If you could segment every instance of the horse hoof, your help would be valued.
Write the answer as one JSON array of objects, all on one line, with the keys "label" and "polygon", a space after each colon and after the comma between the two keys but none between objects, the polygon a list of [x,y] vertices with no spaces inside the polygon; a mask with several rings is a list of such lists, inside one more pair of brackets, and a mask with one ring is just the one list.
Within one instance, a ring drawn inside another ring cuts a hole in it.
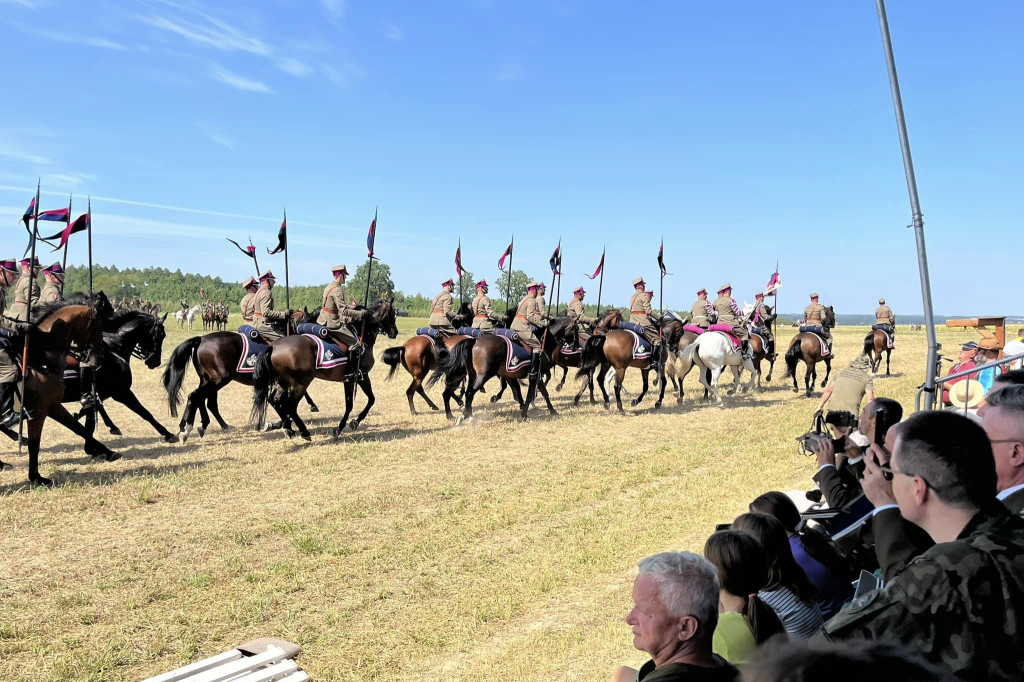
[{"label": "horse hoof", "polygon": [[656,408],[654,409],[659,409],[662,407],[662,403],[661,401],[657,401],[654,406]]},{"label": "horse hoof", "polygon": [[207,427],[200,427],[197,431],[198,434],[201,439],[205,436],[206,428]]},{"label": "horse hoof", "polygon": [[335,441],[339,440],[342,432],[339,428],[335,427],[336,428],[333,428],[331,432],[333,440]]},{"label": "horse hoof", "polygon": [[53,487],[53,483],[51,479],[39,476],[30,479],[30,484],[34,486],[50,488]]},{"label": "horse hoof", "polygon": [[639,405],[640,403],[640,399],[638,398],[630,402],[631,406],[635,407]]},{"label": "horse hoof", "polygon": [[313,405],[311,406],[310,407],[310,412],[313,413],[317,413],[320,411],[318,407],[319,406]]},{"label": "horse hoof", "polygon": [[357,429],[359,425],[359,421],[355,420],[351,422],[350,421],[349,428],[353,431]]},{"label": "horse hoof", "polygon": [[498,400],[498,396],[496,395],[494,396],[492,396],[489,400],[491,404],[495,404]]},{"label": "horse hoof", "polygon": [[285,434],[289,439],[293,439],[296,435],[295,431],[289,428],[285,430]]},{"label": "horse hoof", "polygon": [[178,436],[173,434],[169,433],[163,437],[165,442],[170,443],[175,443],[179,442]]},{"label": "horse hoof", "polygon": [[305,441],[307,442],[311,442],[311,435],[307,432],[302,432],[304,433],[300,433],[300,437]]},{"label": "horse hoof", "polygon": [[0,461],[0,471],[12,470],[13,468],[14,467],[10,464],[5,462]]},{"label": "horse hoof", "polygon": [[793,391],[791,392],[795,393],[799,393],[799,389],[795,388],[791,390]]},{"label": "horse hoof", "polygon": [[110,434],[116,436],[121,436],[123,435],[121,431],[118,427],[114,427],[110,429]]},{"label": "horse hoof", "polygon": [[122,456],[118,453],[111,451],[105,455],[105,461],[109,462],[118,461]]}]

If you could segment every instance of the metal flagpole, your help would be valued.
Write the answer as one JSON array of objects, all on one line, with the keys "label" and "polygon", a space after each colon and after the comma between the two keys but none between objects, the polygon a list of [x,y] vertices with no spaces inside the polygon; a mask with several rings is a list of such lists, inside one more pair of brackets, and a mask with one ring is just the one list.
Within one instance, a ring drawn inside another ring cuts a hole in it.
[{"label": "metal flagpole", "polygon": [[[562,271],[565,269],[560,267],[557,280],[556,300],[555,311],[555,317],[559,316],[558,315],[560,304],[560,288],[562,276]],[[559,260],[560,264],[563,259],[564,255],[560,248],[561,238],[559,241]]]},{"label": "metal flagpole", "polygon": [[[554,290],[555,288],[555,280],[557,275],[558,267],[558,261],[561,258],[560,241],[556,250],[559,256],[556,260],[556,266],[553,270],[552,275],[552,284],[551,289]],[[549,318],[551,317],[551,302],[549,299],[546,313]],[[557,308],[556,311],[557,314]]]},{"label": "metal flagpole", "polygon": [[605,250],[604,246],[602,252],[601,265],[601,270],[599,284],[599,289],[597,305],[597,313],[594,318],[600,319],[601,299],[603,284],[603,278],[605,267]]},{"label": "metal flagpole", "polygon": [[[777,329],[779,309],[777,294],[778,288],[777,284],[775,289],[772,293],[775,305],[774,309],[773,332],[772,350],[773,354],[776,352],[777,344]],[[777,275],[779,270],[778,260],[775,272]]]},{"label": "metal flagpole", "polygon": [[[95,314],[94,292],[93,271],[92,240],[91,196],[88,197],[87,210],[87,233],[88,255],[89,279],[89,295],[90,307]],[[90,370],[90,383],[93,411],[92,419],[95,420],[95,413],[97,408],[95,370]]]},{"label": "metal flagpole", "polygon": [[251,237],[249,237],[250,252],[252,256],[257,275],[257,280],[259,279],[260,273],[258,265],[258,261],[256,255],[256,251],[251,239]]},{"label": "metal flagpole", "polygon": [[457,252],[459,255],[459,263],[457,264],[459,280],[460,302],[460,311],[464,304],[463,276],[462,275],[463,270],[461,264],[461,238],[459,238]]},{"label": "metal flagpole", "polygon": [[286,308],[291,309],[290,302],[289,264],[288,261],[288,246],[290,240],[288,234],[286,209],[283,209],[283,217],[285,232],[285,246],[284,250],[286,290]]},{"label": "metal flagpole", "polygon": [[[41,180],[38,180],[32,231],[30,236],[31,244],[29,266],[29,275],[30,279],[28,293],[26,321],[31,321],[33,299],[32,290],[35,280],[36,238],[38,234],[38,222]],[[26,330],[24,343],[21,369],[22,373],[20,390],[21,402],[18,441],[20,453],[22,447],[23,439],[23,430],[25,422],[27,397],[26,392],[26,383],[28,368],[29,346],[30,332]]]},{"label": "metal flagpole", "polygon": [[[64,244],[62,262],[62,268],[64,271],[64,276],[66,280],[67,259],[68,249],[70,238],[70,234]],[[72,205],[73,195],[69,195],[68,216],[68,223],[70,226],[72,219]],[[62,281],[59,288],[62,295],[64,290],[65,282]]]},{"label": "metal flagpole", "polygon": [[[368,301],[372,272],[373,257],[372,248],[369,257],[369,261],[366,287],[364,297],[364,308],[368,306]],[[375,215],[373,223],[374,227],[373,246],[375,247],[376,226],[377,220],[377,209],[375,206]],[[365,327],[365,317],[364,319],[364,329]]]},{"label": "metal flagpole", "polygon": [[922,295],[923,308],[928,342],[928,350],[924,391],[930,396],[925,409],[933,409],[935,402],[935,383],[937,352],[937,344],[925,240],[923,215],[921,209],[900,91],[885,8],[883,0],[876,0],[876,4],[899,135],[912,213],[915,234]]}]

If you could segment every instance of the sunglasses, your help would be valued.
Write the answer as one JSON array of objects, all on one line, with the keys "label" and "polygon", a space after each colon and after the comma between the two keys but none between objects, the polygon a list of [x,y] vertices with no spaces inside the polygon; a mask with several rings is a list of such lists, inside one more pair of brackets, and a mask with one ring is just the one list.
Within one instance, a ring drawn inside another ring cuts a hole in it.
[{"label": "sunglasses", "polygon": [[880,465],[878,467],[881,471],[884,479],[888,481],[892,481],[895,475],[901,475],[913,478],[920,478],[925,483],[927,487],[938,492],[938,488],[934,486],[926,479],[922,476],[910,472],[906,472],[894,469],[890,466]]}]

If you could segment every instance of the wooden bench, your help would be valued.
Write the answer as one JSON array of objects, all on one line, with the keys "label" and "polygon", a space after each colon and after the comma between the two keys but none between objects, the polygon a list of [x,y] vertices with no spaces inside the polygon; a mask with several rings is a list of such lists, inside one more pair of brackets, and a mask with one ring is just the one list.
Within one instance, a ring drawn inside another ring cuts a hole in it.
[{"label": "wooden bench", "polygon": [[222,653],[187,665],[172,671],[148,678],[143,682],[306,682],[310,679],[307,673],[301,670],[294,660],[302,650],[299,646],[282,640],[267,638],[254,640]]}]

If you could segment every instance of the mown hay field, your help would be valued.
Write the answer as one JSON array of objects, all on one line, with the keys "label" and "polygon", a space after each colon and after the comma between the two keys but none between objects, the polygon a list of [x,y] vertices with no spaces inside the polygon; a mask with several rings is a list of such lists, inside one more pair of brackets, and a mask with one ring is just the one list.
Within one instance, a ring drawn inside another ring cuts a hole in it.
[{"label": "mown hay field", "polygon": [[[730,520],[764,490],[807,488],[815,462],[796,453],[794,437],[805,431],[817,401],[792,393],[780,363],[765,393],[729,398],[726,410],[701,403],[695,373],[687,379],[687,402],[654,412],[652,398],[623,417],[594,405],[572,410],[570,387],[554,397],[561,416],[517,421],[509,399],[494,407],[482,399],[476,422],[454,427],[438,412],[410,416],[404,394],[407,374],[385,384],[383,364],[373,370],[379,400],[362,428],[333,443],[328,433],[342,411],[342,386],[315,382],[311,389],[323,412],[311,416],[312,445],[247,429],[251,390],[234,383],[222,392],[221,410],[234,429],[175,445],[166,445],[143,422],[115,403],[107,407],[126,435],[101,437],[124,456],[114,463],[92,462],[68,431],[48,425],[41,470],[58,484],[50,490],[27,488],[26,459],[8,444],[1,457],[16,467],[0,475],[0,680],[130,680],[157,673],[263,635],[284,638],[302,645],[301,665],[317,680],[605,680],[615,665],[642,663],[624,621],[637,559],[667,549],[699,550],[716,523]],[[899,399],[909,410],[924,371],[925,334],[901,329],[892,377],[877,380],[877,393]],[[171,427],[158,372],[148,372],[134,360],[137,393]],[[836,329],[837,366],[858,353],[866,328],[851,327]],[[399,340],[381,339],[376,351],[404,340],[422,320],[402,319]],[[941,330],[947,356],[971,332]],[[163,356],[189,335],[172,329]],[[640,375],[631,370],[627,385],[636,392]],[[783,348],[794,330],[779,330]]]}]

